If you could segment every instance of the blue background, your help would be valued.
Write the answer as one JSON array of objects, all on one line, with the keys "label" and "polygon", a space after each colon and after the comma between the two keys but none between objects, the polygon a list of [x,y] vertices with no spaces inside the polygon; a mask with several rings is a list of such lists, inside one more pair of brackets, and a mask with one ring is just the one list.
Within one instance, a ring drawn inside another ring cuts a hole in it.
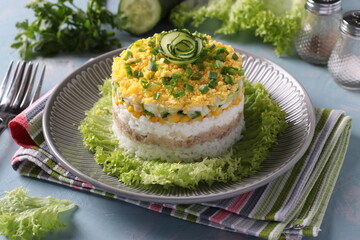
[{"label": "blue background", "polygon": [[[68,225],[63,231],[47,234],[44,239],[74,239],[78,240],[107,239],[151,239],[155,240],[166,239],[222,239],[253,240],[257,238],[229,232],[167,216],[120,201],[82,192],[58,185],[21,176],[13,170],[10,164],[11,158],[18,147],[11,138],[8,129],[0,136],[0,197],[4,195],[4,191],[8,191],[20,186],[29,189],[31,195],[46,196],[69,199],[78,205],[78,209],[74,212],[63,216],[64,220]],[[214,35],[214,39],[261,55],[280,65],[296,78],[304,87],[308,93],[315,107],[341,109],[353,118],[353,128],[349,147],[344,164],[330,201],[318,240],[350,240],[359,239],[360,231],[360,91],[345,91],[333,81],[325,66],[317,66],[304,62],[296,56],[278,58],[274,52],[274,48],[248,33],[241,33],[229,36]],[[17,31],[14,23],[28,19],[34,19],[32,12],[24,7],[26,0],[6,1],[2,0],[0,4],[0,74],[4,74],[11,59],[19,60],[18,52],[10,47]],[[82,55],[59,55],[53,58],[39,58],[34,61],[46,64],[47,68],[45,81],[42,91],[44,93],[60,82],[80,65],[95,55],[84,54]],[[117,34],[124,48],[138,38],[124,32]],[[343,11],[355,9],[360,9],[360,0],[343,0]],[[217,21],[208,21],[200,26],[200,31],[211,34],[217,25]],[[169,24],[164,23],[142,38],[155,32],[171,28]],[[117,1],[108,1],[113,10],[117,8]],[[85,1],[75,1],[83,6]],[[6,239],[3,235],[0,239]]]}]

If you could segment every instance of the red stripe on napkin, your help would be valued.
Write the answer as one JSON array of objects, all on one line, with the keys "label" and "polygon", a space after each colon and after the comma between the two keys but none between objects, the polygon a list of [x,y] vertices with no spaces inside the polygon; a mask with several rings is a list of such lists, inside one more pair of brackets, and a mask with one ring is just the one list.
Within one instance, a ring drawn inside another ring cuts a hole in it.
[{"label": "red stripe on napkin", "polygon": [[242,194],[236,198],[233,202],[227,209],[229,211],[234,213],[238,213],[240,210],[244,205],[247,201],[248,199],[251,195],[253,191]]},{"label": "red stripe on napkin", "polygon": [[220,210],[222,211],[218,211],[215,215],[210,218],[210,221],[217,223],[219,223],[219,225],[222,221],[223,220],[229,215],[232,213],[228,211],[226,211]]}]

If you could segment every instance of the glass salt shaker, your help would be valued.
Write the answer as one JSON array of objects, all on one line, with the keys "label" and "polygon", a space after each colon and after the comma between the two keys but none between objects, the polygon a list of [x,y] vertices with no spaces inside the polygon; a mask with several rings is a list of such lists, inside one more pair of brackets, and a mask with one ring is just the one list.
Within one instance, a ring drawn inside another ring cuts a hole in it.
[{"label": "glass salt shaker", "polygon": [[341,23],[341,33],[337,41],[329,60],[328,67],[330,73],[334,79],[338,84],[346,89],[353,90],[360,90],[360,10],[347,11],[349,12],[344,13],[342,22]]},{"label": "glass salt shaker", "polygon": [[340,31],[341,13],[341,0],[307,0],[305,7],[306,11],[301,24],[301,28],[295,39],[295,45],[298,55],[305,61],[315,64],[326,65],[328,61]]}]

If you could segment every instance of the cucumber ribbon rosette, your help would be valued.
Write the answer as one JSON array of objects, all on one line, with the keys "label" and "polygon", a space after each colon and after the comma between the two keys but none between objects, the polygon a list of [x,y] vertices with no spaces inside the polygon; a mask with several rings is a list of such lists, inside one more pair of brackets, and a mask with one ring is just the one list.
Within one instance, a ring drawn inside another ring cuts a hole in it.
[{"label": "cucumber ribbon rosette", "polygon": [[176,64],[186,64],[191,63],[197,60],[202,52],[203,46],[202,39],[196,35],[192,35],[189,31],[183,30],[175,30],[166,33],[161,37],[160,44],[160,52],[164,55],[166,59]]}]

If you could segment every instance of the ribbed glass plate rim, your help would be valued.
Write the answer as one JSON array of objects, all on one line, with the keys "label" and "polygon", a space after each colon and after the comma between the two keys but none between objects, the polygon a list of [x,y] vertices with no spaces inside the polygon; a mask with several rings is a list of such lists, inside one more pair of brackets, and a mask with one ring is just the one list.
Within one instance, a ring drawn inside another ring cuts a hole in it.
[{"label": "ribbed glass plate rim", "polygon": [[[306,111],[307,121],[304,139],[299,146],[296,153],[287,153],[292,157],[287,159],[283,164],[272,172],[268,172],[259,178],[256,173],[248,178],[233,183],[229,183],[230,187],[226,187],[222,190],[217,189],[213,192],[204,194],[202,190],[191,190],[189,195],[189,189],[182,195],[173,194],[168,195],[156,194],[138,189],[134,191],[127,189],[123,189],[111,186],[100,181],[85,174],[79,169],[73,166],[70,159],[66,159],[61,151],[56,144],[56,137],[51,127],[52,123],[51,118],[55,111],[62,111],[55,108],[58,98],[63,98],[67,94],[63,94],[69,83],[76,81],[78,75],[99,63],[106,64],[116,56],[117,56],[126,48],[121,48],[101,55],[85,63],[74,71],[58,85],[50,96],[45,106],[43,118],[43,129],[45,139],[52,153],[67,170],[84,181],[88,182],[99,189],[119,196],[137,200],[164,203],[170,203],[183,204],[205,202],[219,200],[236,196],[262,186],[278,177],[291,168],[303,155],[309,146],[313,136],[315,128],[315,115],[313,106],[307,92],[295,78],[281,67],[273,62],[256,54],[241,49],[235,48],[236,52],[240,53],[243,57],[244,66],[246,75],[252,76],[252,72],[247,72],[246,65],[253,64],[250,69],[255,68],[256,71],[266,71],[262,75],[270,73],[266,73],[269,69],[262,69],[270,66],[271,69],[281,75],[296,89],[296,92],[302,96],[302,111]],[[267,89],[274,100],[278,101],[277,97],[271,95],[274,89]],[[249,79],[254,82],[259,79]],[[294,97],[287,95],[287,98]],[[89,159],[89,161],[94,161],[94,159]],[[267,83],[263,83],[265,87]]]}]

